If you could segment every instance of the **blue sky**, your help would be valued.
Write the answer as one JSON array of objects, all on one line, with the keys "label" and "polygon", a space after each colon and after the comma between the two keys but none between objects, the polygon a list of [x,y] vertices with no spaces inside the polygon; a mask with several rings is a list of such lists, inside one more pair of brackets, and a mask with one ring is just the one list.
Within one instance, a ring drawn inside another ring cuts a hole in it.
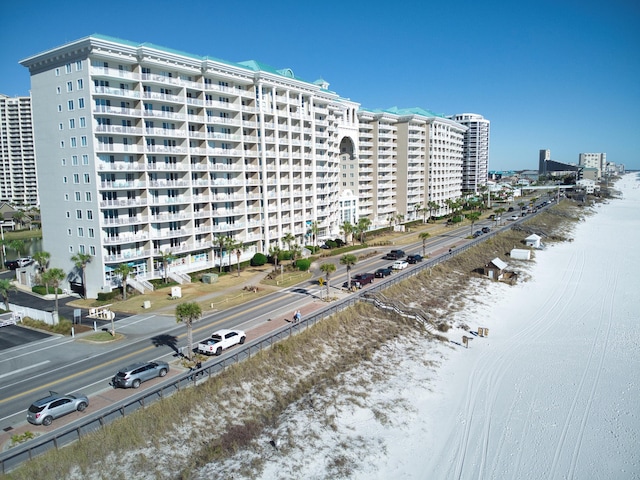
[{"label": "blue sky", "polygon": [[549,148],[554,161],[577,162],[580,152],[606,152],[609,161],[625,164],[629,169],[640,169],[640,4],[637,0],[581,1],[550,0],[496,1],[337,1],[311,2],[296,0],[225,2],[194,0],[185,2],[145,1],[118,3],[75,1],[58,2],[25,0],[21,2],[3,2],[0,13],[4,20],[0,33],[0,93],[12,96],[29,94],[29,73],[18,60],[97,32],[135,42],[149,42],[174,49],[235,62],[252,59],[280,68],[290,67],[298,77],[309,81],[324,78],[335,92],[360,103],[365,109],[422,107],[444,115],[467,112],[480,113],[491,121],[490,170],[537,168],[538,150]]}]

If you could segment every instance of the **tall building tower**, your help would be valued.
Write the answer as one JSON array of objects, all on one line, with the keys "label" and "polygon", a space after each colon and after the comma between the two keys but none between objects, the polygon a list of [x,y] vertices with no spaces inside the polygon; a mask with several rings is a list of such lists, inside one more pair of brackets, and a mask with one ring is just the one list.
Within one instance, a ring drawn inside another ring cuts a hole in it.
[{"label": "tall building tower", "polygon": [[35,206],[39,205],[32,119],[31,102],[31,97],[10,97],[0,94],[0,201],[25,206]]},{"label": "tall building tower", "polygon": [[52,256],[51,263],[82,279],[69,257],[79,252],[93,256],[85,271],[89,298],[110,290],[121,282],[114,270],[120,263],[128,263],[136,277],[130,283],[141,291],[151,286],[146,280],[163,276],[163,258],[172,258],[167,274],[181,282],[189,272],[235,263],[238,250],[243,260],[282,243],[282,238],[290,232],[301,246],[309,240],[311,225],[319,237],[338,235],[340,220],[340,145],[357,145],[357,104],[330,91],[325,81],[311,83],[297,79],[291,69],[278,69],[253,61],[234,63],[182,53],[153,45],[128,42],[99,35],[93,35],[20,61],[30,71],[40,186],[44,247]]},{"label": "tall building tower", "polygon": [[464,135],[462,174],[462,191],[468,193],[478,193],[479,189],[487,183],[488,175],[489,153],[490,121],[485,119],[482,115],[470,113],[463,113],[451,116],[454,121],[467,127],[468,129]]},{"label": "tall building tower", "polygon": [[579,165],[589,168],[597,168],[597,177],[599,180],[606,171],[607,163],[606,157],[606,153],[579,153]]}]

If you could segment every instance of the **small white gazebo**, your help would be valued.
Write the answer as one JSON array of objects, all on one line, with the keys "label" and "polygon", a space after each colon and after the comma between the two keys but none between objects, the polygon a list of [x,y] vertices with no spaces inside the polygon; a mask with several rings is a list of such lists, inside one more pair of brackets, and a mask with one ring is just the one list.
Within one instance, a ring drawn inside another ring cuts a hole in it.
[{"label": "small white gazebo", "polygon": [[541,237],[536,234],[531,234],[531,235],[525,238],[525,242],[526,246],[534,248],[541,248]]}]

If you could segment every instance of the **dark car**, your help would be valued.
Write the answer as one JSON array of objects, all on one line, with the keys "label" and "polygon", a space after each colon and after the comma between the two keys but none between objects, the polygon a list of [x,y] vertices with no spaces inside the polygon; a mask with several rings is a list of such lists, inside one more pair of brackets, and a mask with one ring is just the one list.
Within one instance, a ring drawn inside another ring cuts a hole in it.
[{"label": "dark car", "polygon": [[486,226],[482,228],[482,232],[485,233],[489,233],[491,231],[490,227]]},{"label": "dark car", "polygon": [[8,269],[12,270],[16,270],[19,266],[18,260],[9,260],[5,261],[5,267]]},{"label": "dark car", "polygon": [[393,273],[393,269],[389,267],[382,267],[384,268],[380,268],[375,271],[375,277],[378,278],[383,278]]},{"label": "dark car", "polygon": [[396,250],[392,250],[384,257],[382,258],[392,260],[397,260],[405,257],[405,253],[403,250],[395,249]]},{"label": "dark car", "polygon": [[408,255],[406,259],[407,263],[411,264],[415,264],[419,262],[422,262],[423,258],[421,255],[417,254],[412,254],[414,255]]},{"label": "dark car", "polygon": [[372,283],[375,277],[376,276],[372,273],[362,273],[355,276],[354,280],[358,281],[362,286]]}]

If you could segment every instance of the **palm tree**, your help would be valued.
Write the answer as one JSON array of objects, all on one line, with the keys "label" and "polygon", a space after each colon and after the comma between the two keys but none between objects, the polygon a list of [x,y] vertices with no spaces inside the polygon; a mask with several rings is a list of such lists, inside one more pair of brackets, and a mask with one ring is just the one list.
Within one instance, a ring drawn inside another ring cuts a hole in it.
[{"label": "palm tree", "polygon": [[422,241],[423,258],[424,257],[426,257],[426,241],[430,236],[431,235],[427,232],[421,232],[419,235],[419,237]]},{"label": "palm tree", "polygon": [[12,240],[8,242],[8,246],[17,252],[18,256],[18,257],[22,257],[22,255],[25,250],[25,242],[22,240]]},{"label": "palm tree", "polygon": [[365,236],[371,224],[371,220],[367,217],[361,217],[358,221],[357,228],[360,238],[360,243],[363,244],[364,242]]},{"label": "palm tree", "polygon": [[55,294],[55,308],[56,316],[58,316],[58,292],[60,284],[66,277],[65,273],[62,269],[58,268],[53,268],[46,271],[43,275],[43,280],[46,284],[50,284],[53,286]]},{"label": "palm tree", "polygon": [[320,266],[320,270],[326,275],[327,299],[329,298],[330,286],[330,277],[331,273],[335,272],[336,268],[336,266],[332,263],[325,263]]},{"label": "palm tree", "polygon": [[349,243],[348,242],[348,237],[353,233],[355,228],[353,224],[352,223],[348,221],[344,221],[340,226],[340,231],[344,236],[345,244]]},{"label": "palm tree", "polygon": [[438,203],[434,201],[430,201],[427,203],[427,207],[429,212],[429,221],[433,215],[433,211],[436,210],[438,210],[440,207]]},{"label": "palm tree", "polygon": [[292,245],[295,241],[295,236],[289,232],[283,236],[282,241],[286,243],[288,247],[288,251],[290,252],[292,247]]},{"label": "palm tree", "polygon": [[350,290],[351,287],[351,278],[350,273],[351,269],[357,262],[357,257],[352,254],[344,254],[340,260],[340,264],[345,265],[347,272],[347,285]]},{"label": "palm tree", "polygon": [[126,301],[127,295],[127,279],[133,268],[126,263],[121,263],[114,269],[114,273],[121,276],[122,280],[123,301]]},{"label": "palm tree", "polygon": [[186,302],[188,303],[183,303],[176,306],[176,319],[177,323],[185,323],[187,328],[187,335],[188,357],[190,361],[192,358],[193,343],[192,324],[202,316],[202,310],[198,303],[194,302]]},{"label": "palm tree", "polygon": [[74,264],[76,268],[80,269],[82,274],[83,292],[83,297],[86,298],[86,267],[91,261],[93,257],[89,254],[81,253],[72,256],[71,259]]},{"label": "palm tree", "polygon": [[226,239],[227,237],[223,235],[219,235],[214,237],[213,241],[214,245],[218,248],[220,257],[219,272],[222,273],[223,253],[225,246]]},{"label": "palm tree", "polygon": [[481,214],[480,212],[471,212],[466,215],[466,219],[467,217],[471,222],[471,235],[473,235],[473,228],[476,221],[480,218]]},{"label": "palm tree", "polygon": [[5,310],[9,312],[9,293],[16,290],[16,288],[12,281],[8,279],[2,278],[0,281],[0,295],[2,298],[5,305]]},{"label": "palm tree", "polygon": [[165,250],[161,252],[161,259],[163,267],[163,271],[164,281],[165,284],[168,283],[168,273],[169,265],[174,259],[175,258],[173,254],[170,250]]},{"label": "palm tree", "polygon": [[310,230],[312,235],[313,241],[313,245],[315,246],[317,242],[317,238],[319,231],[319,226],[317,221],[313,221],[311,224]]},{"label": "palm tree", "polygon": [[274,271],[278,272],[277,271],[278,263],[278,257],[281,251],[280,247],[277,245],[271,245],[269,248],[269,254],[274,260]]},{"label": "palm tree", "polygon": [[33,256],[34,260],[38,263],[38,268],[41,273],[43,273],[47,270],[51,256],[49,252],[44,251],[34,252]]}]

